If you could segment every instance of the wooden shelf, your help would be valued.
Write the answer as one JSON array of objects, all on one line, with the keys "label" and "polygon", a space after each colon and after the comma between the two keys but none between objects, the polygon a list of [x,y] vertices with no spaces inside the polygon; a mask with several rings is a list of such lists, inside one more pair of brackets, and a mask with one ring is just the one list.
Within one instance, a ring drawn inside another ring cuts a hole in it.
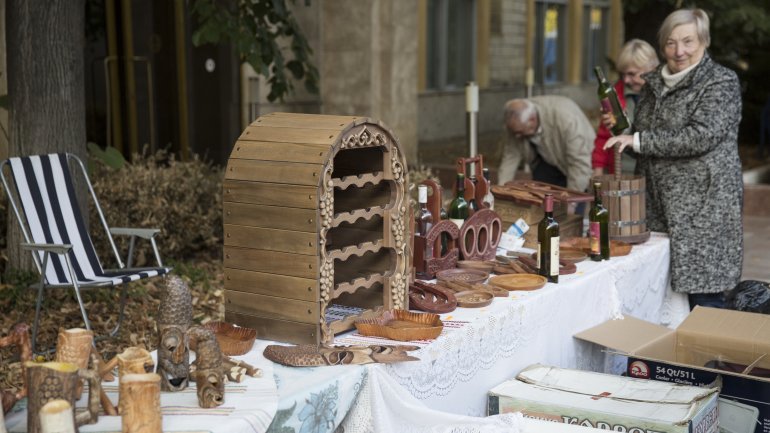
[{"label": "wooden shelf", "polygon": [[334,188],[336,188],[344,190],[351,186],[355,186],[361,188],[368,184],[376,185],[384,180],[383,172],[375,172],[373,173],[367,173],[356,175],[347,176],[340,178],[334,178],[333,181]]}]

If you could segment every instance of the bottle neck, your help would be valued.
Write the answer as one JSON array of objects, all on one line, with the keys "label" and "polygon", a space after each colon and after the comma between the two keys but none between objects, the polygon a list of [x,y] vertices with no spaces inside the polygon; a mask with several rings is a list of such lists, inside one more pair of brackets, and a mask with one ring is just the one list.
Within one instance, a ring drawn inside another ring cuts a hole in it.
[{"label": "bottle neck", "polygon": [[594,186],[594,200],[595,204],[600,205],[602,204],[602,200],[601,187]]},{"label": "bottle neck", "polygon": [[543,207],[545,214],[546,217],[551,218],[553,217],[553,197],[550,195],[546,195],[544,199]]},{"label": "bottle neck", "polygon": [[456,197],[459,198],[464,197],[464,190],[465,192],[464,183],[464,176],[458,176],[456,184]]}]

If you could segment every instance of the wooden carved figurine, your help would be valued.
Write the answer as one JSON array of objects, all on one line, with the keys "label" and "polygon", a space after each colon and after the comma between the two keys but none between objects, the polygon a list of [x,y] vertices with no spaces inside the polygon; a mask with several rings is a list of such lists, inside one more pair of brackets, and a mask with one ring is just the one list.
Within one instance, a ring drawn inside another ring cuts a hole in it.
[{"label": "wooden carved figurine", "polygon": [[337,347],[331,346],[300,345],[294,346],[268,345],[263,352],[264,357],[274,362],[289,366],[302,367],[334,365],[380,363],[390,363],[416,360],[420,359],[411,356],[406,352],[416,350],[418,346],[402,345],[393,346],[383,345],[357,346],[341,346]]},{"label": "wooden carved figurine", "polygon": [[158,361],[156,371],[161,377],[160,388],[164,391],[181,391],[187,387],[189,380],[189,352],[185,334],[192,322],[192,297],[188,286],[181,278],[172,275],[165,278],[165,289],[162,294],[157,322],[159,340],[157,352]]},{"label": "wooden carved figurine", "polygon": [[210,330],[199,326],[193,326],[188,331],[189,340],[196,348],[196,359],[193,364],[195,368],[192,375],[196,383],[199,406],[203,408],[212,408],[224,404],[224,373],[222,367],[223,357],[214,333]]},{"label": "wooden carved figurine", "polygon": [[39,411],[40,423],[40,429],[42,433],[76,433],[73,414],[73,408],[67,400],[61,399],[58,399],[47,402]]},{"label": "wooden carved figurine", "polygon": [[32,355],[31,342],[29,334],[29,326],[24,323],[19,323],[14,326],[11,332],[8,336],[0,338],[0,347],[18,346],[22,369],[22,376],[23,384],[21,389],[15,393],[8,391],[0,390],[0,400],[2,400],[2,407],[0,410],[5,413],[9,412],[10,410],[17,401],[27,396],[27,384],[26,363],[32,360]]},{"label": "wooden carved figurine", "polygon": [[160,403],[160,389],[161,377],[153,373],[132,374],[121,375],[119,388],[120,396],[120,404],[122,433],[162,433],[162,419]]}]

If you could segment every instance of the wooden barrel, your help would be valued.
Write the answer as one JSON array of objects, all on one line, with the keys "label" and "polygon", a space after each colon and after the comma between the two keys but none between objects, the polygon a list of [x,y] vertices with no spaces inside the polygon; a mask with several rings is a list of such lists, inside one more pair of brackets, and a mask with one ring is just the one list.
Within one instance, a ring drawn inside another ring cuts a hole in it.
[{"label": "wooden barrel", "polygon": [[626,175],[605,175],[595,177],[593,181],[601,182],[602,186],[603,205],[609,210],[610,219],[609,230],[610,238],[630,243],[640,243],[645,241],[651,236],[646,226],[646,213],[645,206],[646,188],[644,176]]}]

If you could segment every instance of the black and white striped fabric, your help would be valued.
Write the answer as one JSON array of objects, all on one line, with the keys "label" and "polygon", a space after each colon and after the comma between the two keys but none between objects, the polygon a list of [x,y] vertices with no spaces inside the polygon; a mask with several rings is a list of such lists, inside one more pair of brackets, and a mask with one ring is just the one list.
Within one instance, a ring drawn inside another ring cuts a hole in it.
[{"label": "black and white striped fabric", "polygon": [[[78,206],[66,153],[10,158],[9,162],[25,217],[32,243],[59,244],[70,244],[74,246],[68,255],[79,286],[111,286],[168,273],[171,269],[165,267],[137,270],[129,270],[106,273],[103,269],[97,255]],[[73,282],[64,257],[57,254],[51,254],[44,272],[49,286],[72,286]],[[39,252],[41,263],[43,263],[43,253]]]}]

